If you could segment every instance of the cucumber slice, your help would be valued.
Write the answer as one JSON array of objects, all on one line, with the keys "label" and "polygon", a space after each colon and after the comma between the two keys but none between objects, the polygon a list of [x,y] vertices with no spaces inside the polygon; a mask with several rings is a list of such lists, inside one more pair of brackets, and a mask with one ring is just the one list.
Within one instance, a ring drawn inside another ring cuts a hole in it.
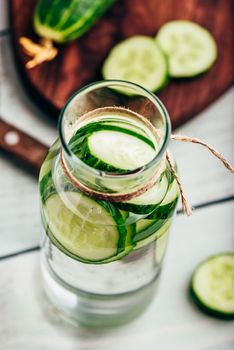
[{"label": "cucumber slice", "polygon": [[166,195],[168,188],[168,180],[166,174],[164,173],[159,181],[157,181],[155,185],[150,189],[143,194],[126,202],[117,203],[118,207],[121,209],[129,211],[138,214],[144,214],[151,213],[156,207],[160,205]]},{"label": "cucumber slice", "polygon": [[150,145],[139,138],[128,133],[111,130],[100,130],[92,133],[87,139],[87,147],[84,161],[97,169],[112,172],[123,172],[136,169],[150,162],[155,156],[155,150]]},{"label": "cucumber slice", "polygon": [[144,36],[135,36],[121,42],[114,47],[105,61],[102,70],[104,79],[119,79],[129,81],[140,85],[151,91],[155,91],[161,88],[167,80],[167,63],[165,58],[159,47],[157,45],[152,38]]},{"label": "cucumber slice", "polygon": [[[117,226],[119,218],[117,216],[117,223],[113,214],[116,210],[113,206],[112,213],[99,203],[78,192],[66,192],[66,206],[59,194],[52,194],[47,200],[43,208],[46,222],[50,231],[55,239],[56,244],[59,248],[64,247],[64,249],[72,254],[79,260],[93,262],[110,258],[116,255],[124,249],[124,244],[126,237],[126,230],[123,226],[120,231]],[[67,205],[69,202],[69,208]]]},{"label": "cucumber slice", "polygon": [[65,248],[54,236],[47,225],[46,224],[42,214],[42,221],[43,221],[46,228],[46,231],[52,242],[55,246],[65,254],[71,258],[87,264],[93,264],[97,265],[109,263],[119,260],[128,255],[133,249],[135,245],[132,241],[132,238],[135,232],[134,225],[130,225],[126,226],[127,231],[126,240],[126,245],[124,249],[119,253],[112,257],[106,259],[100,260],[95,260],[95,261],[84,259],[78,256]]},{"label": "cucumber slice", "polygon": [[155,232],[144,239],[140,240],[141,241],[136,242],[134,249],[135,250],[139,249],[151,243],[157,239],[161,238],[160,237],[168,232],[172,221],[172,219],[169,219],[164,222],[163,226],[157,230]]},{"label": "cucumber slice", "polygon": [[156,37],[156,41],[167,56],[169,61],[169,74],[173,77],[192,77],[202,73],[209,69],[214,63],[217,57],[217,47],[214,39],[210,33],[199,25],[193,22],[184,20],[174,20],[176,21],[171,21],[162,26]]},{"label": "cucumber slice", "polygon": [[129,254],[133,249],[135,245],[135,244],[132,240],[133,237],[135,233],[135,230],[134,225],[126,225],[127,233],[125,243],[125,249],[115,256],[98,262],[101,263],[108,263],[113,262],[117,260],[119,260]]},{"label": "cucumber slice", "polygon": [[150,219],[166,219],[170,217],[174,214],[177,204],[179,196],[179,188],[177,183],[175,179],[169,186],[168,191],[165,197],[161,203],[148,217]]},{"label": "cucumber slice", "polygon": [[166,221],[164,220],[155,220],[141,219],[143,220],[139,220],[136,224],[136,233],[133,238],[133,241],[134,243],[142,240],[145,239],[153,234],[157,231],[164,225]]},{"label": "cucumber slice", "polygon": [[223,253],[209,258],[204,261],[198,266],[193,274],[191,286],[192,295],[196,303],[205,311],[215,316],[226,318],[234,318],[234,253]]},{"label": "cucumber slice", "polygon": [[94,122],[86,125],[81,128],[74,134],[69,142],[69,145],[74,153],[80,152],[79,151],[79,149],[84,141],[86,140],[88,136],[95,132],[106,130],[107,131],[112,131],[119,132],[133,136],[141,140],[146,143],[155,150],[155,146],[153,142],[149,139],[138,129],[136,133],[136,127],[131,125],[130,123],[124,122],[126,123],[120,122],[125,125],[122,127],[117,123],[104,121],[102,122]]}]

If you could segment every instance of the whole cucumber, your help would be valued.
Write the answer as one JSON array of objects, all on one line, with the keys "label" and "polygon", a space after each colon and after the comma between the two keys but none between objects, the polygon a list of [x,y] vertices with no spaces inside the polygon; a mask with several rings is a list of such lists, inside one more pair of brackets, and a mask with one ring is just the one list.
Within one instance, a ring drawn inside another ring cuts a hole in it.
[{"label": "whole cucumber", "polygon": [[96,20],[113,4],[115,0],[40,0],[36,8],[34,16],[34,27],[37,34],[44,38],[60,43],[71,41],[79,37],[89,30]]}]

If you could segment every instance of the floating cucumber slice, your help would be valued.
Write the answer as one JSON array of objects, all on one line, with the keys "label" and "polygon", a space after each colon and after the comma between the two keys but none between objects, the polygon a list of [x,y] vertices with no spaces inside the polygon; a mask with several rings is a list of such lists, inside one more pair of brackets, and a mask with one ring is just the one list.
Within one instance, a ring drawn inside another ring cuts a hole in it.
[{"label": "floating cucumber slice", "polygon": [[132,251],[135,245],[132,241],[132,238],[135,232],[134,225],[130,225],[126,226],[127,233],[126,238],[125,244],[126,244],[125,248],[119,253],[109,258],[100,260],[94,260],[96,261],[84,259],[78,256],[65,248],[54,236],[50,230],[47,225],[46,231],[54,245],[65,254],[70,257],[74,259],[82,262],[88,264],[99,264],[97,265],[103,264],[110,263],[121,259]]},{"label": "floating cucumber slice", "polygon": [[87,138],[87,144],[83,144],[81,148],[81,155],[78,150],[77,154],[78,157],[89,165],[100,170],[119,173],[124,172],[138,168],[150,162],[155,156],[155,149],[143,140],[142,139],[142,135],[139,137],[128,132],[122,132],[118,130],[103,130],[94,131]]},{"label": "floating cucumber slice", "polygon": [[127,233],[125,243],[125,248],[120,253],[115,256],[108,259],[103,260],[98,263],[109,263],[120,259],[129,254],[133,249],[135,245],[135,244],[132,240],[133,237],[135,233],[135,229],[134,225],[126,225]]},{"label": "floating cucumber slice", "polygon": [[163,226],[162,226],[157,230],[155,230],[155,232],[151,234],[147,237],[146,238],[136,242],[136,244],[134,248],[134,250],[136,250],[145,246],[151,243],[157,239],[158,239],[167,232],[168,232],[169,229],[172,221],[172,219],[169,219],[164,222]]},{"label": "floating cucumber slice", "polygon": [[67,201],[70,203],[70,208],[62,201],[59,194],[52,194],[47,200],[43,208],[45,219],[49,229],[55,239],[59,244],[58,248],[62,247],[75,256],[79,260],[93,262],[110,258],[116,255],[123,250],[126,237],[126,230],[123,226],[120,231],[117,226],[119,222],[119,217],[114,218],[113,213],[117,210],[113,207],[111,212],[99,203],[78,192],[66,192]]},{"label": "floating cucumber slice", "polygon": [[207,259],[198,266],[193,275],[191,286],[192,295],[196,303],[205,311],[215,316],[226,318],[234,318],[234,253],[222,253]]},{"label": "floating cucumber slice", "polygon": [[119,125],[120,123],[117,123],[104,121],[102,122],[94,122],[86,125],[81,128],[74,134],[69,142],[69,145],[73,152],[75,153],[79,152],[79,148],[81,148],[82,143],[86,140],[88,136],[95,132],[102,131],[112,131],[119,132],[133,136],[141,140],[146,143],[155,150],[155,146],[154,143],[141,132],[138,129],[136,132],[136,127],[126,122],[125,123],[121,122],[125,126],[123,127]]},{"label": "floating cucumber slice", "polygon": [[192,77],[202,73],[210,68],[217,58],[217,47],[213,37],[208,31],[197,24],[193,22],[184,20],[174,20],[176,21],[171,21],[162,26],[156,37],[156,41],[167,56],[169,61],[169,72],[172,77]]},{"label": "floating cucumber slice", "polygon": [[166,174],[164,173],[159,181],[156,182],[154,186],[143,194],[130,200],[126,202],[117,203],[118,207],[124,210],[125,210],[138,214],[146,214],[152,212],[156,207],[160,205],[166,195],[168,188],[168,180]]},{"label": "floating cucumber slice", "polygon": [[106,79],[119,79],[129,81],[140,85],[151,91],[155,91],[162,87],[167,80],[167,63],[165,58],[159,47],[157,45],[152,38],[144,36],[135,36],[121,42],[114,47],[105,61],[102,69],[103,77]]},{"label": "floating cucumber slice", "polygon": [[165,197],[158,207],[147,217],[150,219],[166,219],[172,216],[173,215],[178,201],[179,193],[179,188],[177,183],[175,179],[169,186],[167,193]]}]

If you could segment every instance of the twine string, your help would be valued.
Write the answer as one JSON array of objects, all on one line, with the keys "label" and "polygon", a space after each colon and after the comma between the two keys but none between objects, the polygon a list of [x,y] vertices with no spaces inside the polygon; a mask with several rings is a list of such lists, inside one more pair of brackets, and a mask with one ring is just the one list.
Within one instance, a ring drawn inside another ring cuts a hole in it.
[{"label": "twine string", "polygon": [[172,134],[171,137],[173,140],[185,142],[190,142],[195,144],[199,144],[203,146],[209,150],[212,154],[222,162],[227,169],[233,173],[234,173],[234,168],[222,155],[222,154],[212,147],[212,146],[205,142],[197,138],[189,137],[185,135],[180,135]]},{"label": "twine string", "polygon": [[188,216],[192,215],[192,208],[189,203],[185,195],[183,187],[178,175],[177,174],[172,162],[172,161],[168,152],[166,154],[166,158],[169,165],[177,183],[179,188],[181,200],[182,205],[182,209],[183,213],[187,215]]}]

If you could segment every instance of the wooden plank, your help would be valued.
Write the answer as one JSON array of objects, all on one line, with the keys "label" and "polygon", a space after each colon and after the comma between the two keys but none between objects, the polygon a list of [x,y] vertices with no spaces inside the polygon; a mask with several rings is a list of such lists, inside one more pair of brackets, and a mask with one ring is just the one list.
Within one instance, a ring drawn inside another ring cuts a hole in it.
[{"label": "wooden plank", "polygon": [[25,63],[28,59],[19,44],[19,37],[24,36],[39,40],[32,29],[32,18],[37,0],[32,0],[25,6],[25,0],[10,0],[11,10],[12,37],[16,55],[16,62],[29,93],[39,105],[53,111],[58,117],[58,112],[72,94],[87,83],[101,79],[101,67],[104,59],[115,44],[127,37],[135,35],[149,35],[154,36],[158,29],[166,22],[173,19],[190,19],[204,26],[213,34],[217,42],[219,54],[218,59],[214,66],[209,72],[194,79],[183,79],[171,82],[159,95],[167,107],[174,126],[178,126],[198,113],[221,95],[231,84],[233,80],[233,53],[232,38],[230,34],[233,30],[232,22],[233,0],[211,0],[207,1],[193,0],[181,0],[177,2],[169,0],[135,0],[132,7],[132,0],[118,1],[111,9],[88,33],[78,40],[70,44],[59,46],[59,54],[53,62],[45,63],[31,70],[25,69]]},{"label": "wooden plank", "polygon": [[38,253],[30,254],[0,262],[0,310],[0,329],[1,347],[5,350],[38,350],[42,349],[91,350],[127,350],[131,348],[138,350],[145,348],[149,350],[161,349],[166,350],[207,350],[221,349],[232,350],[234,343],[233,322],[225,322],[208,317],[199,311],[189,299],[187,293],[188,284],[193,270],[198,263],[208,256],[223,251],[233,249],[233,215],[234,203],[229,203],[198,211],[189,219],[181,216],[177,218],[171,235],[159,292],[157,296],[147,311],[139,318],[131,323],[121,327],[105,329],[89,329],[71,326],[65,323],[47,300],[43,292],[39,269]]}]

